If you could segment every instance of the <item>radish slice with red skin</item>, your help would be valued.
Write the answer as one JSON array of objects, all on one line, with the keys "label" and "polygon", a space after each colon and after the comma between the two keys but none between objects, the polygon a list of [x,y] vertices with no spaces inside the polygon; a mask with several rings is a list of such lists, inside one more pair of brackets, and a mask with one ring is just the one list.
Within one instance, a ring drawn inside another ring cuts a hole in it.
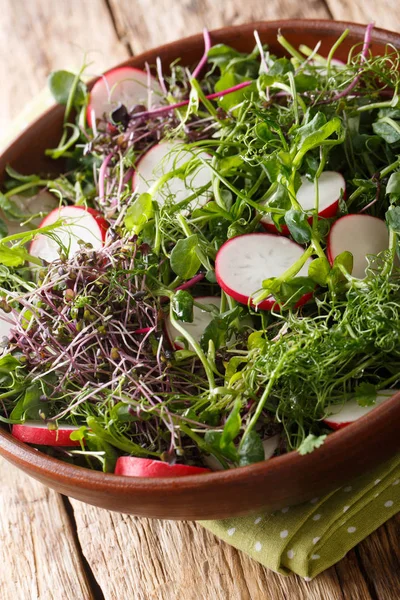
[{"label": "radish slice with red skin", "polygon": [[118,457],[115,469],[115,474],[125,476],[154,478],[181,477],[209,473],[210,469],[205,468],[179,464],[171,465],[165,462],[157,460],[134,457]]},{"label": "radish slice with red skin", "polygon": [[371,255],[375,256],[381,252],[388,249],[389,243],[389,233],[384,221],[373,216],[362,214],[349,214],[338,219],[333,225],[330,231],[327,241],[327,251],[328,259],[332,265],[335,258],[344,251],[348,251],[352,253],[353,257],[353,269],[352,274],[354,277],[362,279],[366,276],[366,269],[368,265],[367,255]]},{"label": "radish slice with red skin", "polygon": [[[319,189],[319,210],[318,214],[320,218],[332,218],[337,214],[338,206],[342,191],[345,192],[346,186],[344,178],[340,173],[333,171],[324,171],[321,175],[318,181]],[[296,195],[297,200],[301,206],[306,211],[313,210],[315,205],[315,183],[302,176],[301,179],[302,183]],[[285,235],[289,234],[288,227],[284,224],[279,232],[272,219],[268,213],[260,220],[265,229],[273,233],[281,233]],[[311,224],[313,218],[311,215],[308,220]]]},{"label": "radish slice with red skin", "polygon": [[382,390],[377,393],[375,405],[363,407],[357,403],[356,399],[351,399],[343,405],[333,405],[330,409],[332,414],[324,419],[324,423],[334,430],[338,430],[349,425],[360,418],[368,414],[372,411],[379,405],[389,399],[394,395],[399,392],[399,390],[395,390]]},{"label": "radish slice with red skin", "polygon": [[79,429],[79,427],[70,425],[59,425],[58,430],[50,430],[43,422],[33,421],[22,424],[13,425],[12,430],[12,435],[17,439],[23,442],[30,444],[57,447],[71,447],[80,446],[80,442],[75,440],[70,440],[70,435],[74,432]]},{"label": "radish slice with red skin", "polygon": [[156,78],[150,75],[150,90],[148,86],[149,80],[147,73],[141,70],[131,67],[119,67],[109,71],[102,75],[94,85],[90,93],[90,98],[87,110],[87,119],[89,127],[94,127],[93,116],[95,120],[101,119],[109,114],[121,104],[125,106],[129,113],[136,105],[143,104],[148,107],[148,96],[150,91],[151,95],[151,101],[152,107],[159,105],[159,100],[163,94],[160,86]]},{"label": "radish slice with red skin", "polygon": [[[222,245],[216,256],[215,271],[217,281],[221,288],[230,296],[239,302],[247,305],[249,300],[257,291],[261,289],[263,280],[273,277],[279,277],[303,255],[304,249],[296,243],[284,237],[265,233],[252,233],[238,236],[230,239]],[[277,306],[276,300],[271,296],[258,305],[258,309],[269,310]],[[301,276],[307,276],[309,264],[313,261],[309,259],[296,275]],[[297,306],[303,305],[311,295],[306,294],[298,301]]]},{"label": "radish slice with red skin", "polygon": [[[139,161],[132,179],[133,189],[140,194],[147,192],[150,186],[162,176],[183,165],[196,155],[209,162],[211,156],[204,152],[194,152],[183,150],[181,142],[162,142],[152,147]],[[156,193],[154,198],[161,206],[165,204],[168,198],[172,198],[174,204],[181,202],[193,194],[198,189],[210,183],[212,178],[211,170],[202,163],[196,170],[191,172],[185,180],[176,177],[169,180]],[[210,197],[210,192],[206,190],[191,202],[183,211],[202,207],[207,203]]]},{"label": "radish slice with red skin", "polygon": [[[215,316],[214,312],[206,311],[194,305],[193,312],[193,322],[191,323],[180,321],[179,322],[192,337],[198,343],[207,326]],[[183,336],[171,323],[169,317],[167,317],[166,324],[166,331],[171,344],[178,350],[185,348],[185,345],[180,341],[175,338]],[[221,301],[220,297],[205,296],[207,297],[197,297],[193,300],[205,305],[213,305],[220,309]]]},{"label": "radish slice with red skin", "polygon": [[[79,240],[92,244],[94,250],[98,250],[102,247],[105,240],[108,224],[96,210],[79,206],[65,206],[54,210],[41,222],[41,228],[52,224],[60,219],[64,221],[63,225],[53,231],[69,250],[68,255],[70,257],[76,252],[80,250]],[[38,234],[31,243],[30,248],[30,254],[34,256],[50,262],[58,259],[60,246],[56,241],[46,235]]]}]

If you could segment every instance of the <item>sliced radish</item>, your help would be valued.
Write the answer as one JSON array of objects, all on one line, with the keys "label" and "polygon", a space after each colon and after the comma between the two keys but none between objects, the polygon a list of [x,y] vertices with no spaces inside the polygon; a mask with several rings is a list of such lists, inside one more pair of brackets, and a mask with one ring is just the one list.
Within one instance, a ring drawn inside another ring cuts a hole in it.
[{"label": "sliced radish", "polygon": [[[346,190],[344,177],[340,173],[333,171],[324,171],[321,175],[318,181],[319,187],[319,209],[318,214],[320,218],[331,218],[335,216],[337,212],[341,192]],[[299,203],[305,211],[313,210],[315,205],[315,186],[314,182],[309,181],[305,176],[301,176],[301,185],[296,196]],[[269,231],[276,233],[278,230],[269,214],[264,216],[261,220],[262,225]],[[289,231],[287,225],[282,225],[281,234],[288,235]],[[311,222],[313,217],[310,216],[309,221]]]},{"label": "sliced radish", "polygon": [[347,426],[362,417],[368,414],[381,404],[400,391],[398,390],[392,390],[382,390],[377,394],[375,404],[371,406],[362,407],[357,402],[355,398],[351,399],[343,405],[332,405],[329,410],[331,414],[323,420],[330,428],[337,430]]},{"label": "sliced radish", "polygon": [[[150,185],[164,175],[181,166],[195,156],[210,161],[210,156],[204,152],[193,152],[182,149],[182,142],[161,142],[150,149],[140,160],[133,177],[133,189],[140,194],[148,191]],[[161,206],[168,201],[176,204],[184,200],[196,192],[196,190],[210,183],[212,178],[212,172],[203,163],[183,179],[177,177],[170,179],[159,189],[154,198]],[[207,189],[191,202],[187,208],[191,211],[205,205],[210,197],[210,193]]]},{"label": "sliced radish", "polygon": [[151,76],[149,78],[146,72],[132,67],[120,67],[111,70],[101,76],[94,85],[90,93],[90,98],[87,110],[87,120],[90,127],[93,127],[94,123],[97,119],[102,119],[110,113],[121,104],[125,106],[129,112],[137,105],[144,104],[149,108],[149,96],[151,100],[151,106],[157,106],[162,95],[162,91],[157,79]]},{"label": "sliced radish", "polygon": [[[284,237],[265,233],[253,233],[238,236],[225,242],[216,255],[215,267],[216,279],[221,288],[230,296],[239,302],[247,305],[253,294],[262,288],[262,280],[273,277],[279,277],[301,257],[304,252],[303,247]],[[257,306],[261,309],[269,310],[276,306],[276,301],[271,295]],[[297,276],[307,276],[309,265],[312,259],[308,259],[299,272]],[[308,293],[297,302],[298,307],[309,299]]]},{"label": "sliced radish", "polygon": [[70,435],[75,431],[79,429],[79,427],[71,425],[59,425],[57,430],[50,430],[44,422],[33,421],[22,424],[17,424],[12,426],[12,435],[19,440],[29,444],[49,446],[65,446],[69,447],[80,446],[80,441],[70,440]]},{"label": "sliced radish", "polygon": [[264,449],[265,456],[265,460],[270,459],[274,454],[277,448],[279,447],[280,437],[279,435],[276,435],[269,438],[268,438],[262,442]]},{"label": "sliced radish", "polygon": [[[199,342],[204,330],[214,317],[214,313],[194,306],[193,311],[193,322],[191,323],[180,321],[179,322],[185,329],[192,336],[196,342]],[[167,334],[171,344],[177,349],[184,349],[185,345],[180,341],[175,338],[181,337],[181,333],[173,326],[168,317],[166,323]],[[206,297],[197,297],[193,300],[205,305],[215,305],[219,310],[221,302],[221,297],[216,297],[208,296]]]},{"label": "sliced radish", "polygon": [[126,456],[118,458],[115,469],[115,474],[124,476],[156,478],[175,477],[180,477],[208,473],[210,469],[179,464],[171,465],[165,462],[157,460]]},{"label": "sliced radish", "polygon": [[367,255],[375,256],[389,247],[389,233],[384,221],[372,216],[363,214],[351,214],[340,218],[335,222],[330,231],[327,242],[327,252],[330,263],[333,264],[335,257],[347,250],[353,254],[353,268],[352,275],[357,278],[365,278],[368,264]]},{"label": "sliced radish", "polygon": [[[65,206],[54,210],[41,222],[41,227],[53,224],[59,219],[63,220],[63,225],[53,231],[54,233],[68,250],[68,257],[70,257],[80,249],[79,241],[92,244],[94,250],[100,249],[104,242],[108,225],[99,213],[93,209],[76,206]],[[41,259],[51,262],[59,258],[59,253],[60,247],[57,241],[46,235],[38,234],[30,245],[30,254]]]},{"label": "sliced radish", "polygon": [[15,323],[11,313],[7,313],[0,309],[0,341],[5,337],[9,339],[11,338],[11,330],[15,327]]}]

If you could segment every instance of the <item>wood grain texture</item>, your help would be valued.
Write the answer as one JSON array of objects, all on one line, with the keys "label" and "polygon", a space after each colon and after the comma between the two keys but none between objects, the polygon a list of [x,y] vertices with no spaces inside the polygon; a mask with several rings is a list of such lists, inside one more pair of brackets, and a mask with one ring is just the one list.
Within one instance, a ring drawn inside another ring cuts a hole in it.
[{"label": "wood grain texture", "polygon": [[212,29],[258,20],[270,20],[282,18],[330,18],[330,14],[323,0],[303,0],[299,2],[295,0],[247,0],[243,1],[237,0],[137,0],[109,0],[113,11],[119,36],[128,43],[135,54],[151,47],[155,46],[197,33],[205,27]]},{"label": "wood grain texture", "polygon": [[[94,598],[85,573],[80,546],[107,600],[325,600],[397,600],[400,596],[400,569],[398,543],[400,532],[400,516],[393,519],[368,538],[334,567],[308,583],[295,576],[284,578],[266,569],[193,523],[151,521],[108,512],[72,500],[79,542],[60,496],[46,489],[0,460],[0,600],[45,600],[70,598],[88,600]],[[85,51],[93,51],[89,57],[95,61],[90,70],[96,73],[125,59],[131,50],[137,53],[154,46],[198,32],[205,26],[211,29],[247,21],[294,17],[329,18],[367,22],[375,19],[377,26],[400,29],[398,0],[273,0],[85,0],[0,0],[0,74],[2,85],[0,100],[0,129],[4,128],[9,121],[44,86],[48,73],[55,68],[79,69]]]},{"label": "wood grain texture", "polygon": [[[107,600],[119,598],[130,598],[134,589],[134,600],[169,600],[177,598],[185,600],[343,600],[342,584],[334,567],[310,582],[306,582],[297,576],[283,577],[267,569],[218,539],[195,523],[140,519],[103,510],[72,500],[78,535],[83,552]],[[367,587],[357,562],[351,559],[342,561],[342,570],[351,577],[353,583],[346,598],[370,600]],[[355,590],[359,590],[363,595],[349,595]]]},{"label": "wood grain texture", "polygon": [[399,31],[400,27],[400,17],[399,4],[398,0],[386,0],[382,1],[368,0],[326,0],[326,3],[329,8],[334,19],[352,21],[360,23],[367,23],[373,20],[377,27],[385,28],[394,31]]},{"label": "wood grain texture", "polygon": [[0,0],[0,81],[2,81],[2,93],[0,97],[0,130],[7,126],[9,119],[14,117],[46,84],[47,75],[54,69],[70,69],[76,72],[82,65],[87,53],[87,61],[92,63],[88,70],[96,74],[127,58],[129,54],[124,44],[120,42],[113,26],[113,22],[104,0],[89,0],[85,2],[78,0],[53,0],[49,2],[45,0]]},{"label": "wood grain texture", "polygon": [[57,600],[68,598],[79,600],[91,600],[93,596],[88,583],[69,518],[65,510],[61,496],[51,491],[0,459],[0,479],[1,483],[0,504],[0,594],[1,600]]}]

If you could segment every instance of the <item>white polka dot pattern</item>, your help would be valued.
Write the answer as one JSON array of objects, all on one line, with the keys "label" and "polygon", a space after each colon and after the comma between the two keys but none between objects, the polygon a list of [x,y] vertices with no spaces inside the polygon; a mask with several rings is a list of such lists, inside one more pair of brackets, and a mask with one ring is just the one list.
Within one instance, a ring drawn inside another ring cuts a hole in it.
[{"label": "white polka dot pattern", "polygon": [[283,539],[287,537],[288,535],[288,530],[282,530],[280,533],[280,537]]}]

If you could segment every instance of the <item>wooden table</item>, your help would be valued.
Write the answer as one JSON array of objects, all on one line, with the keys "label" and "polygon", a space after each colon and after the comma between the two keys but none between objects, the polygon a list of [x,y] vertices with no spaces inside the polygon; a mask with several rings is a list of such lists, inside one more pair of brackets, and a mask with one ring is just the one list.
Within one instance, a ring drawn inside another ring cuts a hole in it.
[{"label": "wooden table", "polygon": [[[395,517],[352,551],[339,563],[308,584],[296,576],[284,578],[264,568],[193,523],[151,521],[108,512],[63,497],[33,481],[4,462],[0,460],[0,600],[87,600],[104,598],[108,600],[190,600],[397,600],[400,596],[400,516]],[[330,18],[367,22],[373,19],[378,26],[395,29],[400,27],[399,0],[50,0],[0,0],[0,132],[7,128],[11,119],[42,89],[48,73],[57,68],[79,69],[87,52],[91,72],[97,73],[142,50],[200,31],[206,25],[209,29],[249,21],[289,17]]]}]

